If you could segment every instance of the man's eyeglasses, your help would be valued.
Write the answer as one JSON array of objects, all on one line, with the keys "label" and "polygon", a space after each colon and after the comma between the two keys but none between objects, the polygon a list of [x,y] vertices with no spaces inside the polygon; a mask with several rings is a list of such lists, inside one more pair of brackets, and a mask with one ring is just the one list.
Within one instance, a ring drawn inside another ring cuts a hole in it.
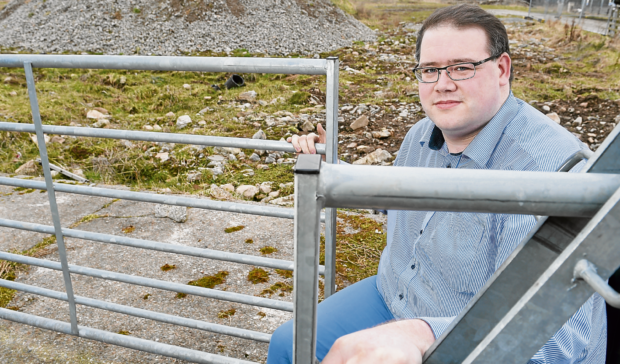
[{"label": "man's eyeglasses", "polygon": [[499,55],[495,55],[477,62],[465,62],[438,68],[439,67],[432,67],[414,68],[413,71],[418,80],[423,83],[433,83],[438,82],[441,71],[445,70],[449,78],[455,81],[465,80],[475,77],[476,67],[488,61],[498,58],[501,54]]}]

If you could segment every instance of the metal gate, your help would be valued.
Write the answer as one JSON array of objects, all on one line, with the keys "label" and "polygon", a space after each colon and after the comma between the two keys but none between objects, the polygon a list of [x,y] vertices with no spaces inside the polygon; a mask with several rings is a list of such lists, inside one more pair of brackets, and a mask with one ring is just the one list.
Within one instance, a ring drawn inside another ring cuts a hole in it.
[{"label": "metal gate", "polygon": [[[45,182],[0,177],[0,185],[47,190],[53,222],[53,226],[0,219],[0,226],[56,235],[60,261],[56,262],[4,252],[0,252],[0,259],[62,271],[66,292],[60,292],[6,280],[0,280],[0,286],[65,301],[69,303],[70,323],[63,322],[1,308],[0,318],[12,321],[152,353],[200,363],[251,363],[246,361],[90,328],[78,325],[76,304],[216,333],[269,343],[271,335],[263,333],[150,311],[74,295],[70,274],[76,274],[222,300],[286,311],[295,311],[294,303],[180,284],[68,264],[64,236],[151,250],[286,270],[294,270],[294,262],[192,247],[182,246],[159,242],[77,230],[61,227],[55,192],[70,193],[266,216],[291,219],[296,217],[292,209],[197,199],[189,197],[164,195],[53,183],[43,134],[51,134],[225,147],[296,152],[289,143],[276,141],[178,134],[42,125],[32,68],[122,69],[136,70],[259,73],[326,75],[326,115],[327,145],[317,145],[317,153],[326,155],[329,163],[337,162],[338,102],[339,60],[334,57],[323,59],[295,59],[113,56],[33,55],[4,55],[0,56],[0,67],[24,68],[34,124],[0,122],[0,131],[36,133]],[[329,208],[325,212],[326,233],[326,266],[320,268],[320,274],[325,274],[325,296],[332,294],[335,288],[335,229],[336,210]],[[315,299],[308,296],[304,300]]]}]

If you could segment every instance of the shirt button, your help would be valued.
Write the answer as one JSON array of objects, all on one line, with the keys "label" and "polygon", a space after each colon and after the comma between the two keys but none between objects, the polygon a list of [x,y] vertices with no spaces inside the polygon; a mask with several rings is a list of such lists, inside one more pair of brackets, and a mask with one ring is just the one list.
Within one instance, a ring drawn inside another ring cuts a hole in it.
[{"label": "shirt button", "polygon": [[399,298],[401,301],[404,297],[404,296],[401,292],[401,294],[399,294]]},{"label": "shirt button", "polygon": [[414,264],[410,266],[412,267],[411,268],[412,270],[415,269],[416,265]]},{"label": "shirt button", "polygon": [[423,234],[423,230],[420,230],[420,235]]},{"label": "shirt button", "polygon": [[451,168],[451,164],[448,164],[446,168]]}]

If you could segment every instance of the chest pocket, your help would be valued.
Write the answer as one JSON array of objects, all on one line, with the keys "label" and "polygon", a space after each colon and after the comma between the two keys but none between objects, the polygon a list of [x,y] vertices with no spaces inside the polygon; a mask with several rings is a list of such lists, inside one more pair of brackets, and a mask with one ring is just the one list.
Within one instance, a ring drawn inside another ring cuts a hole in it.
[{"label": "chest pocket", "polygon": [[486,230],[486,214],[468,213],[443,213],[437,212],[427,228],[428,235],[422,237],[419,246],[431,261],[432,269],[441,275],[449,287],[458,292],[472,292],[471,282],[476,256]]}]

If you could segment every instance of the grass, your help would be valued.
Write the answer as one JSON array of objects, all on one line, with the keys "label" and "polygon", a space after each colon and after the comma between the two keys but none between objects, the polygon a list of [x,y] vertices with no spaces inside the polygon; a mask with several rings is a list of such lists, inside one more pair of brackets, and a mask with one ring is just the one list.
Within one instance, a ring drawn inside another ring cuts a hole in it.
[{"label": "grass", "polygon": [[270,287],[270,288],[265,289],[259,294],[262,296],[270,296],[277,293],[279,291],[281,292],[278,294],[280,297],[284,297],[286,293],[291,293],[293,290],[293,286],[287,283],[283,282],[277,282],[271,286]]},{"label": "grass", "polygon": [[225,233],[231,233],[239,231],[245,228],[245,226],[241,225],[237,226],[231,227],[224,229]]},{"label": "grass", "polygon": [[247,280],[253,284],[265,283],[269,281],[269,273],[263,269],[261,268],[253,268],[248,274]]}]

